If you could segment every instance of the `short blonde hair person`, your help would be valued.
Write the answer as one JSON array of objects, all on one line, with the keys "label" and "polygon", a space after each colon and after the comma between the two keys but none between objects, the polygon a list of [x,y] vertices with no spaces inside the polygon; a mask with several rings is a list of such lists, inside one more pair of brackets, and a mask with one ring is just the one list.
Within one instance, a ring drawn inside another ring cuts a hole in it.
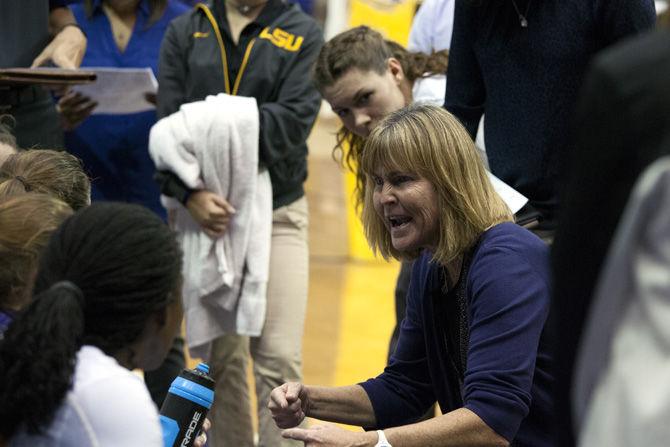
[{"label": "short blonde hair person", "polygon": [[0,197],[10,196],[27,192],[36,192],[53,195],[66,203],[75,211],[90,205],[91,185],[90,180],[84,171],[81,161],[75,156],[64,151],[48,150],[44,149],[23,151],[9,156],[0,167]]},{"label": "short blonde hair person", "polygon": [[429,181],[436,190],[438,201],[439,237],[432,258],[444,266],[472,247],[484,231],[497,224],[514,220],[511,211],[493,188],[482,161],[470,136],[454,116],[441,107],[425,104],[415,104],[396,111],[385,118],[370,134],[362,152],[361,167],[366,176],[366,186],[362,219],[367,239],[374,252],[379,253],[385,258],[417,257],[419,253],[401,253],[392,246],[390,234],[383,220],[375,211],[373,203],[374,186],[373,177],[380,170],[413,173]]}]

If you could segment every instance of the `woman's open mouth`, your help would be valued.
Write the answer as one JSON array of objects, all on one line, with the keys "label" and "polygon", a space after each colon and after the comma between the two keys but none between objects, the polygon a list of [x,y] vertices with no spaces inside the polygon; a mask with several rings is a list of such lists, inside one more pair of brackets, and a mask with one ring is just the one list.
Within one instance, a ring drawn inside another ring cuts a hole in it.
[{"label": "woman's open mouth", "polygon": [[391,216],[387,218],[391,228],[393,229],[397,229],[402,227],[409,223],[412,219],[411,217],[407,216]]}]

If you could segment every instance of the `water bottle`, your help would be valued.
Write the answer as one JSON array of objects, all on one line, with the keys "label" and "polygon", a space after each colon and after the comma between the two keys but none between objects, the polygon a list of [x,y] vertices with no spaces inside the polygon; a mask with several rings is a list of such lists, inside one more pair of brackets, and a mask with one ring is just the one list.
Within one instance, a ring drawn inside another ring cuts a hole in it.
[{"label": "water bottle", "polygon": [[192,446],[201,428],[208,411],[211,407],[214,396],[214,381],[209,375],[209,366],[201,362],[194,370],[185,369],[175,378],[170,387],[166,398],[160,410],[160,419],[165,447],[188,447]]}]

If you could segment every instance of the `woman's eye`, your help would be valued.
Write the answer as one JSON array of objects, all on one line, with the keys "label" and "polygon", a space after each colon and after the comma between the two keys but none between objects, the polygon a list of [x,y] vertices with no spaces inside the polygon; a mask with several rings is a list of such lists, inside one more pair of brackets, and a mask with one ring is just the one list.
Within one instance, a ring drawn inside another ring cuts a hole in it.
[{"label": "woman's eye", "polygon": [[401,175],[393,178],[393,183],[396,184],[400,184],[405,183],[412,180],[412,177],[405,175]]},{"label": "woman's eye", "polygon": [[375,186],[382,186],[383,184],[383,180],[381,177],[375,176],[372,179]]},{"label": "woman's eye", "polygon": [[368,92],[370,93],[366,93],[359,97],[359,98],[357,102],[357,106],[363,106],[367,105],[373,93],[374,92]]},{"label": "woman's eye", "polygon": [[348,113],[348,110],[346,109],[336,110],[336,115],[341,118],[345,118]]}]

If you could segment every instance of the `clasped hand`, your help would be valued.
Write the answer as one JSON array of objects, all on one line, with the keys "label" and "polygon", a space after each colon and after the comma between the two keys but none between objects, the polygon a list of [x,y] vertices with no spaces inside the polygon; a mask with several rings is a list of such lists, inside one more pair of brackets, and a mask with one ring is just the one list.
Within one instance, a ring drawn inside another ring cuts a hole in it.
[{"label": "clasped hand", "polygon": [[206,234],[213,238],[218,238],[224,235],[228,228],[231,219],[236,211],[234,207],[222,197],[215,193],[205,190],[193,191],[187,201],[186,206],[195,221],[201,226]]},{"label": "clasped hand", "polygon": [[308,411],[309,405],[309,401],[307,387],[300,383],[290,382],[282,385],[276,388],[271,392],[268,407],[276,424],[280,428],[288,428],[295,427],[303,421]]},{"label": "clasped hand", "polygon": [[277,426],[286,429],[281,433],[284,438],[302,441],[306,447],[333,447],[356,446],[374,446],[377,439],[376,432],[352,432],[331,424],[323,424],[305,429],[296,427],[304,420],[309,411],[310,406],[309,391],[307,387],[300,383],[290,382],[277,387],[271,392],[268,407]]}]

